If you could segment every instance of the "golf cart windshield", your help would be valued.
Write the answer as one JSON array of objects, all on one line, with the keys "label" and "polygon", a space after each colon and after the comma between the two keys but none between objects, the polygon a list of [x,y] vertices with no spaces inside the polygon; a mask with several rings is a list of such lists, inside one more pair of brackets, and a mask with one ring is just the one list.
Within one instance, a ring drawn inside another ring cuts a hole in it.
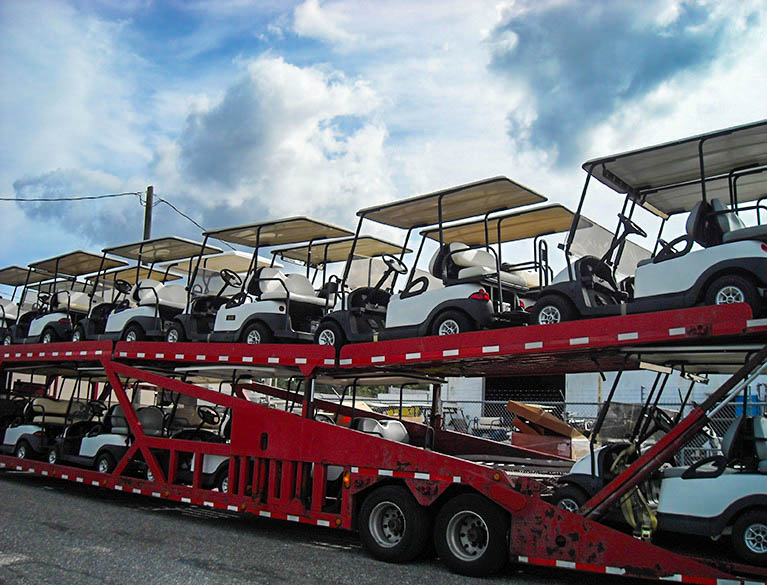
[{"label": "golf cart windshield", "polygon": [[[251,255],[240,251],[231,251],[203,257],[200,263],[198,270],[210,273],[217,273],[224,269],[228,269],[238,273],[243,273],[247,272],[250,265]],[[185,273],[195,269],[196,257],[182,262],[172,262],[159,267]],[[270,266],[270,260],[263,257],[259,257],[257,266],[262,267]]]},{"label": "golf cart windshield", "polygon": [[[614,234],[610,231],[593,221],[581,215],[575,230],[575,234],[569,249],[570,256],[575,259],[585,256],[594,256],[601,258],[605,252],[609,250],[614,241]],[[616,275],[624,277],[633,275],[639,262],[652,256],[651,251],[627,239],[623,245],[623,250],[618,264],[615,268]]]},{"label": "golf cart windshield", "polygon": [[545,197],[505,177],[496,177],[480,181],[360,210],[357,214],[360,218],[365,218],[384,224],[405,229],[413,229],[476,216],[546,201]]},{"label": "golf cart windshield", "polygon": [[137,270],[137,266],[132,266],[105,273],[102,280],[107,284],[112,283],[117,280],[124,280],[130,284],[134,284],[138,281],[146,279],[151,279],[168,282],[175,280],[182,279],[181,275],[173,273],[168,273],[164,270],[158,269],[151,269],[147,266],[143,266]]},{"label": "golf cart windshield", "polygon": [[[618,193],[626,194],[650,211],[664,218],[674,214],[689,211],[702,199],[708,200],[717,199],[734,205],[759,199],[767,194],[767,126],[767,120],[696,136],[647,148],[587,161],[582,167],[592,176]],[[706,179],[702,187],[701,178]]]},{"label": "golf cart windshield", "polygon": [[[317,242],[311,244],[273,250],[273,254],[283,259],[297,261],[304,265],[309,265],[315,268],[330,263],[346,261],[353,246],[355,257],[372,258],[387,254],[396,255],[403,253],[401,245],[394,244],[371,236],[359,236],[355,247],[354,242],[354,237],[347,237]],[[410,253],[411,249],[406,249],[404,253]]]}]

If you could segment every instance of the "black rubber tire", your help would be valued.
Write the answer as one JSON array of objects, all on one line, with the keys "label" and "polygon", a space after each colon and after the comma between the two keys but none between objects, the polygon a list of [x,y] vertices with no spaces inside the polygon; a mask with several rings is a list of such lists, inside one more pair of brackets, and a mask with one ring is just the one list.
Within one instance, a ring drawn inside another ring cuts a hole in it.
[{"label": "black rubber tire", "polygon": [[127,341],[131,333],[135,333],[135,341],[143,341],[146,337],[144,330],[140,326],[136,324],[130,324],[124,331],[122,336],[122,340]]},{"label": "black rubber tire", "polygon": [[21,459],[27,459],[32,457],[33,453],[30,444],[25,440],[20,440],[17,444],[14,450],[14,457]]},{"label": "black rubber tire", "polygon": [[[509,555],[508,541],[509,525],[508,514],[485,497],[474,493],[460,494],[450,500],[442,507],[437,515],[434,531],[434,544],[438,555],[449,569],[458,574],[477,577],[490,575],[499,571],[508,563]],[[464,542],[456,542],[455,535],[458,539]],[[467,522],[471,527],[466,528]]]},{"label": "black rubber tire", "polygon": [[[272,342],[273,335],[270,329],[264,324],[260,322],[256,322],[247,326],[244,330],[241,337],[241,342],[248,344],[263,344]],[[258,341],[248,341],[249,336],[255,337],[257,332]]]},{"label": "black rubber tire", "polygon": [[[555,506],[572,512],[577,513],[588,500],[589,496],[581,487],[571,484],[566,484],[557,487],[552,495],[551,504]],[[571,502],[575,507],[574,509],[570,506],[563,505],[564,502]]]},{"label": "black rubber tire", "polygon": [[365,498],[360,509],[358,524],[361,541],[366,550],[373,556],[382,561],[398,563],[411,561],[420,555],[427,547],[430,529],[430,521],[426,508],[420,506],[410,492],[405,487],[394,485],[387,485],[374,490]]},{"label": "black rubber tire", "polygon": [[221,493],[229,493],[228,485],[229,467],[226,463],[224,466],[217,471],[214,483],[214,487]]},{"label": "black rubber tire", "polygon": [[[110,473],[115,469],[116,463],[114,457],[108,452],[103,452],[97,456],[94,467],[96,470],[102,473]],[[101,470],[102,462],[104,462],[104,468]]]},{"label": "black rubber tire", "polygon": [[57,464],[58,462],[58,453],[56,448],[52,448],[48,453],[47,462],[51,464]]},{"label": "black rubber tire", "polygon": [[736,274],[722,276],[713,281],[706,289],[705,302],[708,305],[726,304],[733,301],[717,302],[717,297],[722,290],[729,287],[739,290],[744,302],[745,302],[751,307],[754,317],[760,312],[761,306],[758,292],[756,287],[751,280]]},{"label": "black rubber tire", "polygon": [[440,328],[445,324],[452,321],[453,326],[459,329],[454,333],[462,333],[476,329],[470,318],[465,314],[459,311],[451,310],[447,310],[436,317],[432,323],[430,330],[432,335],[438,336],[441,335],[448,335],[452,333],[440,333]]},{"label": "black rubber tire", "polygon": [[[174,323],[170,325],[165,337],[165,341],[170,343],[177,342],[182,342],[186,340],[185,332],[182,325],[178,323]],[[175,332],[175,339],[171,339],[173,338],[172,332]]]},{"label": "black rubber tire", "polygon": [[[574,320],[578,318],[578,312],[571,302],[563,297],[556,295],[548,295],[541,298],[535,303],[532,312],[531,324],[535,325],[544,324],[550,324]],[[548,320],[541,322],[541,314],[544,313],[544,319],[551,313],[558,314],[560,320]]]},{"label": "black rubber tire", "polygon": [[13,337],[9,334],[8,334],[3,337],[3,341],[2,344],[5,345],[12,345],[13,343]]},{"label": "black rubber tire", "polygon": [[[72,342],[77,342],[86,341],[86,334],[84,329],[82,325],[77,325],[74,330],[72,334]],[[79,338],[76,337],[79,335]]]},{"label": "black rubber tire", "polygon": [[[341,326],[334,321],[326,321],[321,323],[315,333],[315,343],[322,345],[333,345],[336,349],[340,349],[346,342],[346,338]],[[332,344],[322,340],[321,337],[328,339],[328,335],[332,335],[333,342]]]},{"label": "black rubber tire", "polygon": [[47,328],[43,330],[40,339],[40,343],[53,343],[59,340],[56,332],[51,328]]},{"label": "black rubber tire", "polygon": [[[760,566],[767,566],[767,550],[764,552],[757,552],[748,547],[747,540],[750,530],[757,529],[762,536],[767,529],[767,509],[761,508],[756,508],[743,512],[733,525],[731,539],[733,547],[738,557],[747,563]],[[756,536],[752,531],[751,538]],[[767,547],[767,541],[764,546]]]}]

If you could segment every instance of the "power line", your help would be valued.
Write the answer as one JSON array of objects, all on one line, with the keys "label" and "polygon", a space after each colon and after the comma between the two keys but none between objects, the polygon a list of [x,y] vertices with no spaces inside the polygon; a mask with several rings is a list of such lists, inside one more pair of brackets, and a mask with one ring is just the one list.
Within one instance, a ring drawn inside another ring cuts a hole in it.
[{"label": "power line", "polygon": [[[180,210],[174,205],[165,199],[158,196],[157,203],[163,203],[167,205],[173,209],[177,213],[192,223],[197,227],[203,232],[207,230],[191,217]],[[230,249],[234,250],[236,249],[227,242],[224,242]]]},{"label": "power line", "polygon": [[92,200],[130,196],[140,196],[142,192],[126,192],[124,193],[106,194],[102,195],[82,196],[49,197],[45,198],[33,198],[11,197],[0,197],[0,201],[27,202],[54,202],[71,201]]}]

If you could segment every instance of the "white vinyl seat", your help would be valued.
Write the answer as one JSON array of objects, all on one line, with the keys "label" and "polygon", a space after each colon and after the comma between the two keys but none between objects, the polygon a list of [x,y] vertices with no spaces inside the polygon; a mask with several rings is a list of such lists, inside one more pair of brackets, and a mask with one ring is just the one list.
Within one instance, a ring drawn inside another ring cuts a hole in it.
[{"label": "white vinyl seat", "polygon": [[[456,277],[460,280],[474,278],[480,279],[494,277],[498,275],[495,256],[486,250],[475,248],[470,248],[465,244],[458,242],[453,242],[448,245],[446,249],[442,248],[437,251],[430,261],[430,272],[439,278],[444,278],[440,273],[440,263],[453,264],[457,269]],[[500,270],[501,283],[524,289],[529,288],[527,279],[518,273],[521,271],[509,272]],[[447,269],[446,273],[451,272]]]},{"label": "white vinyl seat", "polygon": [[729,212],[723,203],[718,199],[711,199],[711,208],[716,213],[715,220],[722,233],[722,243],[728,243],[748,240],[767,241],[767,225],[758,225],[747,228],[736,212],[731,210]]},{"label": "white vinyl seat", "polygon": [[291,301],[295,301],[322,306],[326,305],[326,299],[318,297],[311,283],[307,277],[301,274],[289,274],[286,278],[288,291],[289,291]]},{"label": "white vinyl seat", "polygon": [[261,300],[284,300],[321,306],[325,306],[325,300],[317,296],[310,282],[305,276],[298,274],[285,275],[282,271],[276,268],[261,268],[253,282],[249,283],[248,290]]},{"label": "white vinyl seat", "polygon": [[[57,293],[56,301],[57,303],[56,307],[60,310],[66,310],[68,306],[70,311],[86,313],[89,308],[90,298],[87,293],[75,291],[61,291]],[[100,298],[96,297],[93,304],[97,304],[101,302]]]},{"label": "white vinyl seat", "polygon": [[183,310],[186,306],[186,290],[184,286],[173,284],[165,284],[149,279],[145,279],[140,282],[133,295],[139,306],[152,306],[158,304],[162,307]]},{"label": "white vinyl seat", "polygon": [[0,298],[0,307],[2,307],[2,310],[0,310],[0,319],[4,318],[8,321],[15,321],[17,318],[19,313],[19,309],[18,305],[14,302],[8,299]]},{"label": "white vinyl seat", "polygon": [[364,433],[374,435],[394,441],[404,443],[409,443],[409,434],[403,423],[397,420],[379,420],[367,417],[357,417],[352,423],[352,428]]},{"label": "white vinyl seat", "polygon": [[33,416],[32,422],[35,424],[51,424],[62,425],[66,423],[68,409],[70,417],[87,412],[87,402],[79,400],[74,400],[70,408],[69,401],[40,397],[33,400],[31,405]]}]

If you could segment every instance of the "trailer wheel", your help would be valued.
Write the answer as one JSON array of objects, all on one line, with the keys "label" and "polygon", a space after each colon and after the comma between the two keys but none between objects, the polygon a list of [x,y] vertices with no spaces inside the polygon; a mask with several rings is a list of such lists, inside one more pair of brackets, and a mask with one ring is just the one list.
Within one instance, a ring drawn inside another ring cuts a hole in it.
[{"label": "trailer wheel", "polygon": [[441,336],[462,333],[473,330],[471,320],[464,314],[458,311],[448,310],[438,316],[434,321],[431,328],[431,335]]},{"label": "trailer wheel", "polygon": [[125,330],[123,334],[122,339],[129,342],[141,341],[145,339],[145,334],[143,330],[139,325],[135,324],[130,324]]},{"label": "trailer wheel", "polygon": [[747,511],[740,516],[733,526],[732,533],[732,543],[737,555],[746,562],[757,565],[763,566],[767,565],[767,509],[753,509]]},{"label": "trailer wheel", "polygon": [[566,484],[556,488],[553,494],[551,502],[554,506],[574,513],[578,513],[580,509],[589,499],[585,491],[580,487],[570,484]]},{"label": "trailer wheel", "polygon": [[315,334],[315,342],[320,345],[329,345],[338,348],[342,347],[345,342],[345,337],[344,333],[339,325],[333,321],[327,321],[320,324]]},{"label": "trailer wheel", "polygon": [[171,343],[179,342],[183,342],[185,338],[183,327],[178,323],[173,323],[169,328],[166,334],[166,342]]},{"label": "trailer wheel", "polygon": [[21,440],[17,445],[14,452],[16,458],[23,459],[29,458],[31,455],[31,448],[26,440]]},{"label": "trailer wheel", "polygon": [[40,342],[45,344],[50,343],[56,342],[59,338],[53,329],[48,328],[43,331]]},{"label": "trailer wheel", "polygon": [[267,326],[259,322],[256,322],[246,327],[242,335],[242,341],[248,344],[259,344],[270,343],[272,340],[272,332]]},{"label": "trailer wheel", "polygon": [[543,297],[536,302],[532,311],[532,323],[542,325],[553,324],[571,320],[577,318],[577,312],[570,302],[564,298],[556,295],[549,295]]},{"label": "trailer wheel", "polygon": [[468,576],[486,576],[497,572],[503,568],[508,561],[509,554],[507,537],[509,528],[507,513],[480,494],[462,494],[447,502],[437,515],[434,534],[434,542],[438,555],[451,571]]},{"label": "trailer wheel", "polygon": [[716,279],[707,289],[705,298],[706,304],[711,305],[729,304],[734,303],[744,302],[750,305],[753,315],[757,314],[759,307],[758,299],[759,295],[753,283],[748,279],[736,274],[726,275]]},{"label": "trailer wheel", "polygon": [[114,470],[115,466],[115,462],[114,458],[111,454],[107,452],[102,452],[98,457],[96,461],[95,467],[98,472],[103,473],[110,473]]},{"label": "trailer wheel", "polygon": [[367,551],[376,558],[388,562],[406,562],[412,560],[421,554],[426,547],[429,534],[429,519],[426,509],[420,506],[408,490],[400,486],[389,485],[378,488],[365,498],[360,510],[359,523],[360,538]]}]

